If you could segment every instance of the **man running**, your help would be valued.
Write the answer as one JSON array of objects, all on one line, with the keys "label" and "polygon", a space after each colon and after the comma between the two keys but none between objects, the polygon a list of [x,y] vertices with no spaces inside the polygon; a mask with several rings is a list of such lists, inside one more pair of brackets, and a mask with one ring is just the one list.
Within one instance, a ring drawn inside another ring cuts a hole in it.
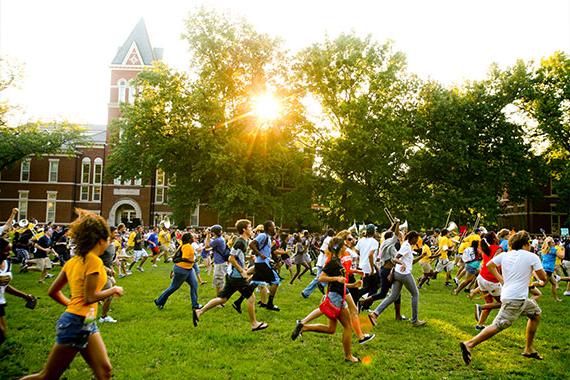
[{"label": "man running", "polygon": [[259,234],[255,239],[251,241],[249,245],[255,256],[255,271],[251,282],[256,285],[270,285],[270,294],[267,304],[260,305],[272,311],[280,311],[279,307],[274,305],[273,301],[279,285],[280,281],[278,274],[271,266],[270,260],[271,258],[271,247],[272,245],[271,238],[275,233],[275,225],[273,221],[268,221],[264,223],[264,232]]}]

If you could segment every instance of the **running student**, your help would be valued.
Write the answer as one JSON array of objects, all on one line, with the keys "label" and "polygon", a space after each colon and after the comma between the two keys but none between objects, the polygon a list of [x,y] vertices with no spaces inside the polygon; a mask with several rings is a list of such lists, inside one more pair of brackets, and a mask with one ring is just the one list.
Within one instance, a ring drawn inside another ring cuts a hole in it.
[{"label": "running student", "polygon": [[279,307],[275,305],[273,301],[279,285],[280,279],[276,271],[272,268],[270,263],[271,255],[271,249],[272,243],[271,238],[275,233],[275,225],[273,221],[266,221],[264,224],[264,232],[259,234],[256,238],[249,243],[249,247],[253,252],[255,256],[255,263],[254,265],[255,271],[251,282],[256,285],[270,285],[270,292],[268,302],[267,304],[261,304],[261,306],[273,311],[280,311]]},{"label": "running student", "polygon": [[[468,341],[460,343],[463,359],[467,365],[471,363],[471,352],[473,348],[492,337],[501,331],[511,326],[514,321],[524,314],[528,319],[526,330],[526,345],[522,354],[524,357],[542,360],[542,356],[534,349],[533,342],[541,316],[541,310],[534,299],[528,299],[528,285],[534,270],[540,281],[546,281],[547,276],[538,257],[530,251],[530,235],[525,231],[520,231],[510,238],[509,245],[513,250],[509,252],[496,256],[486,265],[490,273],[494,276],[503,284],[501,292],[501,309],[491,325],[482,330],[479,334]],[[497,270],[501,265],[502,275]]]},{"label": "running student", "polygon": [[[252,331],[259,331],[267,328],[268,324],[257,321],[255,313],[255,296],[254,291],[256,286],[249,283],[249,276],[246,269],[245,262],[245,253],[247,250],[249,240],[253,234],[250,220],[242,219],[237,221],[235,226],[240,236],[235,241],[231,250],[229,260],[229,264],[225,280],[225,286],[216,298],[209,301],[203,308],[193,311],[193,323],[196,328],[201,316],[209,310],[219,305],[224,305],[235,292],[239,292],[247,301],[247,307]],[[241,307],[234,304],[234,308],[241,314]]]},{"label": "running student", "polygon": [[[103,263],[99,256],[103,253],[109,244],[110,232],[106,221],[100,216],[84,210],[76,209],[79,216],[71,225],[70,236],[75,244],[75,255],[66,263],[48,291],[49,296],[67,308],[56,323],[56,342],[51,351],[46,364],[40,373],[24,377],[25,380],[38,379],[58,379],[69,366],[79,351],[93,371],[96,379],[110,379],[112,374],[112,368],[105,345],[95,322],[95,318],[99,302],[113,295],[120,296],[124,293],[122,287],[114,286],[106,290],[102,290],[107,278]],[[66,297],[62,291],[65,284],[69,284],[71,297]]]}]

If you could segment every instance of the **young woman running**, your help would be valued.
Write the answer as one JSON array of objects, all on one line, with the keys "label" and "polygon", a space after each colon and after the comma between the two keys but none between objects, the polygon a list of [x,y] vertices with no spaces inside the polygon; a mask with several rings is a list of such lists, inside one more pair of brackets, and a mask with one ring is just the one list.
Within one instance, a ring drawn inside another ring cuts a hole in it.
[{"label": "young woman running", "polygon": [[486,320],[492,309],[497,309],[501,307],[500,294],[501,296],[501,285],[498,279],[488,270],[487,265],[489,261],[503,252],[498,239],[494,232],[489,232],[481,242],[482,246],[489,245],[489,250],[483,249],[482,252],[482,262],[480,271],[477,280],[478,287],[483,294],[486,303],[483,305],[475,304],[475,318],[478,324],[474,327],[479,331],[484,329]]},{"label": "young woman running", "polygon": [[[66,310],[59,319],[56,325],[56,342],[51,351],[46,364],[40,373],[24,377],[25,380],[36,379],[58,379],[69,366],[78,352],[82,355],[93,371],[96,379],[110,379],[112,374],[112,367],[103,341],[94,319],[97,314],[98,302],[114,295],[119,296],[123,295],[123,289],[117,286],[101,291],[107,280],[106,272],[102,261],[99,257],[105,250],[109,244],[110,232],[106,220],[100,216],[87,211],[78,209],[78,219],[71,224],[70,235],[75,244],[75,255],[65,265],[48,291],[49,296],[62,305],[66,306]],[[66,297],[61,290],[67,283],[70,287],[71,297]]]},{"label": "young woman running", "polygon": [[341,261],[341,258],[346,249],[343,238],[335,237],[330,240],[327,254],[330,255],[330,259],[325,265],[318,279],[319,281],[328,283],[328,291],[327,296],[332,304],[341,309],[339,317],[334,319],[329,318],[329,324],[307,324],[297,323],[291,339],[295,340],[301,332],[311,331],[321,333],[332,334],[336,331],[337,321],[338,319],[344,328],[342,339],[345,361],[354,362],[352,363],[360,362],[360,359],[353,355],[351,349],[352,345],[351,338],[352,333],[351,324],[351,320],[346,301],[346,288],[353,285],[347,283],[346,273]]},{"label": "young woman running", "polygon": [[[290,282],[291,286],[297,278],[301,280],[302,275],[311,270],[310,262],[310,258],[306,249],[307,247],[302,239],[298,234],[294,234],[294,240],[293,251],[294,253],[293,262],[296,266],[296,271]],[[302,273],[301,271],[301,267],[305,267]]]}]

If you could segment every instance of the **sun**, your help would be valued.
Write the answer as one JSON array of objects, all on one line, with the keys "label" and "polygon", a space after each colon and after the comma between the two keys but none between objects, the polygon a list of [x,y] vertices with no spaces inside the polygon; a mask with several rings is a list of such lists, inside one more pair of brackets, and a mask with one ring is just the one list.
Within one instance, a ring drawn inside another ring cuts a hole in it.
[{"label": "sun", "polygon": [[269,93],[264,93],[259,95],[252,98],[252,113],[263,123],[267,123],[275,120],[279,118],[281,111],[281,107],[279,101],[273,94]]}]

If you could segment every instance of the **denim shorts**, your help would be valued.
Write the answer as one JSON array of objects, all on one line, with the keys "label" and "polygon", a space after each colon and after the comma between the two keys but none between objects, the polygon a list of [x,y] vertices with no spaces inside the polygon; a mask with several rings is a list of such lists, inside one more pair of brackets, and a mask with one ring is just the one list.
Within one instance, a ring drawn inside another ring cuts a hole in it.
[{"label": "denim shorts", "polygon": [[343,302],[343,298],[341,294],[334,292],[328,292],[328,296],[330,300],[333,305],[340,308],[342,304],[342,308],[347,308],[347,304],[345,299]]},{"label": "denim shorts", "polygon": [[87,324],[84,323],[85,317],[70,313],[64,312],[60,317],[56,325],[56,344],[65,345],[78,349],[87,348],[89,336],[99,331],[95,321]]}]

